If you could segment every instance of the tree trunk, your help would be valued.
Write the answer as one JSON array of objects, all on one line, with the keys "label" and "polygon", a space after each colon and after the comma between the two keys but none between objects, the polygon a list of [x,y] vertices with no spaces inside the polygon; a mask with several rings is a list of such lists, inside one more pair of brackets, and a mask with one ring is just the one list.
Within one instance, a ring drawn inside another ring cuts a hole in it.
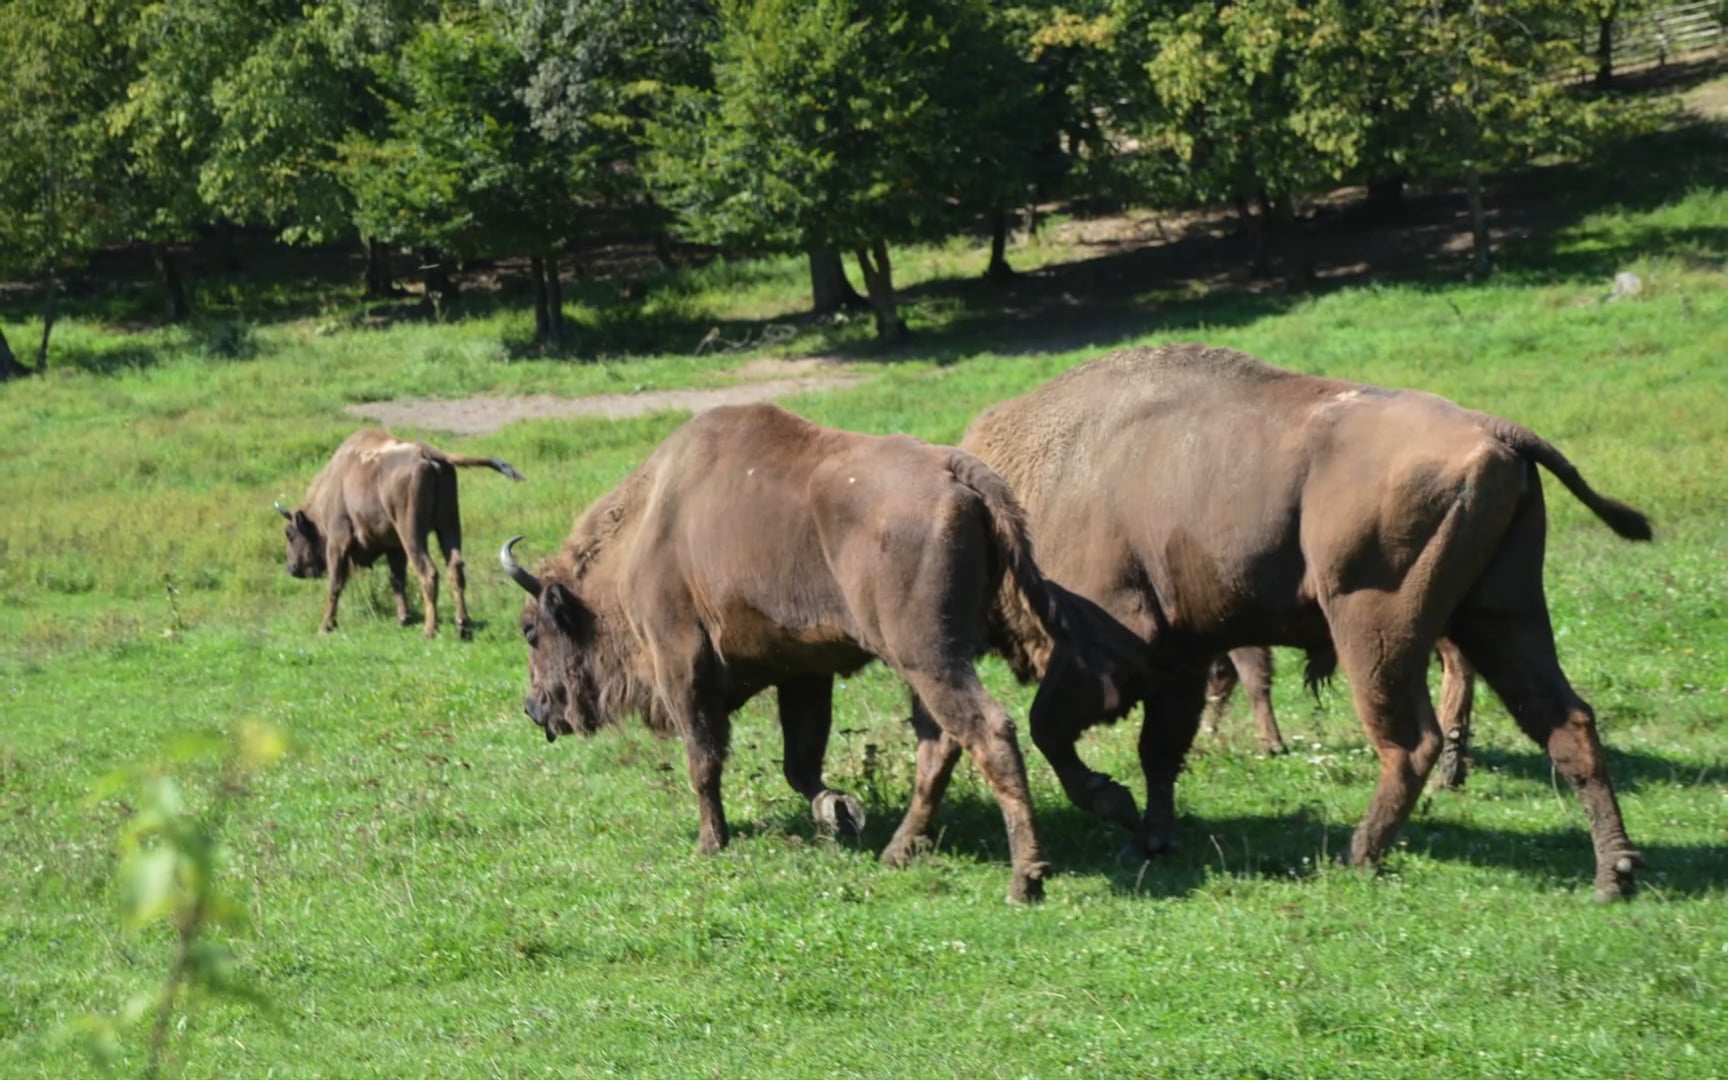
[{"label": "tree trunk", "polygon": [[1269,270],[1264,233],[1261,220],[1257,219],[1252,211],[1248,197],[1239,193],[1234,197],[1235,207],[1241,220],[1241,225],[1251,244],[1251,267],[1255,276],[1265,276]]},{"label": "tree trunk", "polygon": [[1480,171],[1473,162],[1467,166],[1466,174],[1469,210],[1473,243],[1472,254],[1472,273],[1479,278],[1486,278],[1492,271],[1491,240],[1487,225]]},{"label": "tree trunk", "polygon": [[219,253],[220,265],[225,273],[238,273],[244,271],[244,265],[240,257],[236,234],[238,229],[231,222],[223,221],[216,226],[216,236]]},{"label": "tree trunk", "polygon": [[1005,258],[1005,252],[1009,227],[1009,214],[1004,210],[998,208],[992,210],[990,215],[992,232],[990,260],[985,275],[986,279],[992,281],[1004,281],[1013,277],[1014,271]]},{"label": "tree trunk", "polygon": [[426,296],[436,319],[440,321],[454,308],[459,298],[458,290],[454,279],[450,276],[444,256],[437,249],[423,248],[420,252],[421,266]]},{"label": "tree trunk", "polygon": [[892,270],[886,242],[878,237],[867,247],[861,246],[856,249],[856,257],[865,280],[867,294],[874,313],[879,341],[891,344],[904,340],[910,333],[905,323],[899,318],[892,282]]},{"label": "tree trunk", "polygon": [[869,306],[855,290],[846,276],[844,264],[839,252],[833,248],[813,247],[808,250],[808,256],[812,287],[813,304],[812,310],[815,315],[831,315],[843,309],[856,310]]},{"label": "tree trunk", "polygon": [[363,300],[381,300],[395,295],[390,268],[390,258],[387,246],[372,238],[363,238],[365,261]]},{"label": "tree trunk", "polygon": [[24,366],[17,360],[4,333],[4,329],[0,327],[0,382],[31,374],[31,369]]},{"label": "tree trunk", "polygon": [[559,261],[557,254],[548,254],[544,260],[545,289],[549,330],[553,344],[563,344],[565,337],[565,324],[563,311]]},{"label": "tree trunk", "polygon": [[1613,6],[1599,20],[1595,54],[1596,68],[1593,84],[1600,89],[1607,89],[1612,85],[1613,75],[1613,50],[1616,13]]},{"label": "tree trunk", "polygon": [[177,323],[186,321],[188,310],[184,288],[175,257],[165,243],[152,244],[152,256],[159,285],[162,289],[167,316],[170,322]]},{"label": "tree trunk", "polygon": [[58,282],[55,276],[51,273],[46,276],[44,284],[43,328],[36,359],[35,374],[46,374],[50,337],[57,313]]},{"label": "tree trunk", "polygon": [[532,255],[530,262],[530,274],[532,283],[535,326],[534,341],[543,344],[551,339],[551,331],[548,309],[544,259],[541,255]]}]

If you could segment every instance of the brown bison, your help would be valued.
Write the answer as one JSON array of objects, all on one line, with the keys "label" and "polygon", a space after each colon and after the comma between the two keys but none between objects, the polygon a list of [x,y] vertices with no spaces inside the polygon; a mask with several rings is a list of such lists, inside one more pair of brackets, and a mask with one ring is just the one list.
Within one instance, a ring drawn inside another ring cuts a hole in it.
[{"label": "brown bison", "polygon": [[438,572],[428,554],[427,535],[436,533],[447,564],[455,597],[456,624],[464,637],[469,633],[455,468],[487,466],[518,482],[524,477],[501,459],[449,454],[422,442],[401,440],[380,429],[364,429],[347,438],[315,478],[302,505],[291,511],[278,502],[273,507],[286,519],[287,571],[296,578],[327,578],[328,592],[321,630],[328,633],[336,628],[338,600],[352,568],[371,566],[381,554],[388,562],[399,625],[410,624],[405,588],[407,564],[412,563],[420,583],[424,607],[424,635],[431,638],[437,631]]},{"label": "brown bison", "polygon": [[1555,448],[1524,427],[1432,396],[1286,372],[1229,349],[1179,345],[1121,351],[1071,370],[1028,395],[1001,404],[977,418],[961,443],[1007,479],[1026,509],[1042,565],[1053,580],[1100,605],[1147,643],[1150,675],[1126,695],[1146,702],[1139,750],[1149,789],[1143,818],[1127,789],[1083,764],[1074,747],[1081,730],[1123,712],[1079,707],[1089,693],[1013,597],[1002,600],[998,645],[1023,678],[1045,676],[1030,719],[1033,737],[1075,804],[1134,829],[1146,854],[1174,845],[1173,785],[1197,730],[1212,657],[1242,645],[1283,644],[1308,650],[1312,675],[1343,666],[1358,714],[1381,760],[1381,778],[1349,849],[1353,864],[1376,862],[1404,823],[1443,744],[1424,676],[1428,657],[1442,635],[1451,640],[1578,791],[1593,833],[1598,898],[1630,895],[1639,858],[1626,834],[1591,709],[1571,688],[1558,662],[1542,581],[1546,520],[1538,463],[1624,538],[1650,539],[1645,515],[1595,492]]},{"label": "brown bison", "polygon": [[[823,823],[855,831],[863,819],[858,801],[825,785],[822,764],[830,732],[832,682],[879,657],[912,688],[912,719],[919,741],[913,803],[881,859],[896,866],[916,853],[963,747],[995,791],[1006,822],[1012,867],[1011,899],[1038,899],[1046,870],[1013,723],[978,680],[973,661],[987,648],[989,614],[1004,576],[1047,636],[1067,643],[1072,612],[1035,565],[1018,505],[1003,481],[969,454],[902,436],[879,437],[821,428],[771,405],[750,405],[710,409],[673,432],[637,469],[578,518],[564,548],[534,574],[517,565],[510,540],[499,555],[504,568],[528,593],[520,627],[530,649],[526,712],[551,740],[564,733],[589,733],[635,712],[658,734],[681,736],[700,815],[698,850],[714,853],[729,842],[720,789],[732,713],[761,690],[776,688],[784,743],[783,776]],[[1111,688],[1095,680],[1090,692],[1112,697]]]},{"label": "brown bison", "polygon": [[[1277,723],[1270,692],[1273,669],[1272,651],[1266,646],[1244,646],[1215,657],[1209,670],[1206,693],[1208,707],[1201,730],[1216,736],[1218,722],[1237,684],[1242,685],[1256,722],[1256,738],[1262,752],[1271,755],[1284,754],[1287,749]],[[1442,666],[1442,688],[1439,722],[1445,744],[1434,773],[1441,788],[1461,789],[1465,778],[1470,722],[1473,703],[1473,675],[1458,648],[1444,637],[1437,642],[1436,655]]]}]

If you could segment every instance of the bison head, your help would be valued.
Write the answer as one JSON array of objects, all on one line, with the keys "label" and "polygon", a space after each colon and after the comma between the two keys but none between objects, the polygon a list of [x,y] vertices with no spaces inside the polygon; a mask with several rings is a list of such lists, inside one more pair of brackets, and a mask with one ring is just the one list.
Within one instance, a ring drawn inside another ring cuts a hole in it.
[{"label": "bison head", "polygon": [[319,578],[325,576],[327,569],[324,541],[315,523],[301,510],[288,511],[278,500],[273,508],[286,519],[286,569],[295,578]]},{"label": "bison head", "polygon": [[606,690],[613,682],[604,663],[605,654],[595,613],[572,588],[558,581],[542,581],[516,563],[510,548],[522,538],[517,536],[504,544],[499,559],[506,572],[529,594],[522,611],[520,628],[529,649],[529,691],[524,701],[524,712],[542,728],[549,743],[562,734],[591,734],[618,716],[617,695]]}]

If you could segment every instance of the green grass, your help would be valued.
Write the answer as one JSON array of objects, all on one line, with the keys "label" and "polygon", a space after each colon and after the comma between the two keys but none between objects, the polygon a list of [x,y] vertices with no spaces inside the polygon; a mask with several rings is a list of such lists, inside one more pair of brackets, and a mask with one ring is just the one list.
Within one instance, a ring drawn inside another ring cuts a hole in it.
[{"label": "green grass", "polygon": [[[279,1027],[235,1005],[203,1004],[174,1036],[182,1076],[704,1076],[1715,1077],[1728,1073],[1728,420],[1728,191],[1699,185],[1638,206],[1600,206],[1523,245],[1494,284],[1412,281],[1305,294],[1164,296],[1126,340],[1198,339],[1244,348],[1288,367],[1432,391],[1527,423],[1566,451],[1597,487],[1652,512],[1657,544],[1619,543],[1552,483],[1549,591],[1566,670],[1600,714],[1629,827],[1651,862],[1636,902],[1604,909],[1589,903],[1590,849],[1579,807],[1495,703],[1484,702],[1470,790],[1425,798],[1382,874],[1365,876],[1333,865],[1371,791],[1375,767],[1340,687],[1313,702],[1289,676],[1275,690],[1292,756],[1261,760],[1240,705],[1219,742],[1203,741],[1180,791],[1185,849],[1151,866],[1117,864],[1118,836],[1066,806],[1049,768],[1027,747],[1041,829],[1060,870],[1040,909],[1009,909],[1001,818],[978,777],[963,767],[944,811],[938,852],[904,872],[874,862],[907,800],[913,754],[901,686],[873,667],[839,691],[830,780],[864,798],[872,819],[860,845],[825,840],[780,778],[772,703],[754,702],[738,719],[726,790],[735,844],[715,859],[694,856],[695,812],[678,748],[633,728],[547,746],[520,712],[525,651],[512,632],[520,593],[490,567],[499,540],[525,532],[529,557],[548,554],[580,508],[618,479],[682,418],[519,423],[489,436],[435,442],[512,460],[528,484],[471,474],[462,484],[477,640],[425,640],[394,626],[381,571],[351,584],[339,634],[316,635],[321,588],[285,577],[272,497],[296,497],[353,422],[340,407],[363,399],[496,392],[582,393],[722,382],[739,357],[652,356],[582,365],[512,353],[522,313],[364,331],[318,316],[234,328],[119,332],[90,317],[67,325],[54,374],[0,388],[0,1077],[71,1077],[91,1070],[62,1032],[81,1013],[115,1010],[167,969],[167,935],[119,930],[112,874],[124,805],[85,796],[110,769],[160,755],[173,737],[258,715],[290,733],[291,757],[253,781],[229,828],[225,880],[252,911],[253,930],[235,942],[245,968],[283,1011]],[[1026,348],[1013,331],[947,330],[933,315],[926,341],[855,387],[790,403],[819,422],[951,441],[984,405],[1029,388],[1114,340],[1104,328],[1076,347]],[[710,268],[684,289],[703,313],[750,322],[798,309],[801,263]],[[1088,755],[1138,787],[1133,724],[1089,735]],[[1638,298],[1607,304],[1599,252],[1645,276]],[[902,260],[932,282],[978,253],[945,248]],[[991,662],[986,681],[1022,716],[1030,697]],[[137,1072],[144,1039],[133,1037],[121,1071]]]}]

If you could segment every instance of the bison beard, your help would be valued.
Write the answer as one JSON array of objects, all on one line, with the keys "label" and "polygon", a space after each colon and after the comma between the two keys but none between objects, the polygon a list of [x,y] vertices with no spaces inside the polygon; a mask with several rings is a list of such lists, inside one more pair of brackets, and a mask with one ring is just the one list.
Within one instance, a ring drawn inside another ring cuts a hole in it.
[{"label": "bison beard", "polygon": [[1630,896],[1639,859],[1626,833],[1590,707],[1573,691],[1558,663],[1542,582],[1546,522],[1539,464],[1622,537],[1647,541],[1650,525],[1638,511],[1597,493],[1558,451],[1526,428],[1431,396],[1290,373],[1229,350],[1182,345],[1118,352],[1069,371],[1030,394],[1001,404],[977,418],[961,443],[1010,482],[1025,508],[1042,564],[1053,580],[1104,609],[1140,638],[1152,673],[1135,691],[1146,706],[1139,747],[1148,790],[1143,816],[1125,787],[1087,767],[1074,748],[1081,731],[1111,717],[1077,704],[1069,667],[1036,625],[1004,605],[995,644],[1023,676],[1044,678],[1031,712],[1031,733],[1074,803],[1135,832],[1138,854],[1151,855],[1175,844],[1174,782],[1198,728],[1211,658],[1240,646],[1283,644],[1336,660],[1351,683],[1355,708],[1381,760],[1381,778],[1350,848],[1353,864],[1377,862],[1406,820],[1443,743],[1425,681],[1428,656],[1444,636],[1575,786],[1587,815],[1595,849],[1597,898]]},{"label": "bison beard", "polygon": [[[761,690],[776,688],[784,745],[784,777],[826,825],[856,831],[863,818],[858,800],[827,787],[821,766],[832,726],[832,680],[878,658],[901,674],[912,690],[912,722],[919,741],[913,803],[881,859],[898,866],[919,851],[961,750],[968,751],[996,794],[1007,826],[1014,900],[1038,900],[1047,868],[1035,831],[1024,766],[1009,716],[979,683],[973,660],[985,650],[992,599],[1004,579],[1051,639],[1070,644],[1072,620],[1085,617],[1047,583],[1033,561],[1018,508],[1002,480],[965,453],[903,437],[866,436],[818,427],[770,405],[710,409],[671,434],[637,470],[580,516],[563,550],[534,574],[518,565],[507,542],[499,560],[528,596],[521,617],[531,676],[525,710],[551,740],[566,732],[588,732],[635,712],[659,732],[681,736],[699,809],[699,850],[715,852],[729,842],[720,789],[732,712]],[[1115,704],[1109,659],[1075,642],[1094,675],[1085,691],[1098,704]]]},{"label": "bison beard", "polygon": [[321,630],[328,633],[336,628],[338,601],[352,568],[371,566],[381,555],[388,561],[398,623],[409,625],[405,572],[411,563],[419,580],[424,608],[424,636],[436,634],[438,573],[428,553],[428,535],[437,534],[454,591],[457,626],[464,639],[470,634],[455,469],[486,466],[518,482],[524,477],[501,459],[448,454],[425,443],[400,440],[379,429],[365,429],[347,438],[314,480],[303,506],[290,510],[277,501],[273,508],[286,519],[287,571],[296,578],[327,578],[327,597]]}]

